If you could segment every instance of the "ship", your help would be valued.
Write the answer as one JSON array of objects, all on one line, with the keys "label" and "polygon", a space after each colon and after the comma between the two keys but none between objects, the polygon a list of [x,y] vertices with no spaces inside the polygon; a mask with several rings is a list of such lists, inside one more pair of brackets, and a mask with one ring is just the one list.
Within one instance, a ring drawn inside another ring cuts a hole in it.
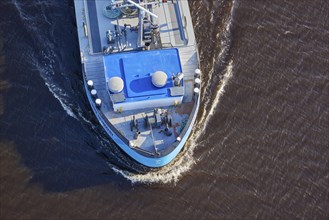
[{"label": "ship", "polygon": [[182,150],[193,130],[200,104],[201,82],[201,75],[198,51],[188,0],[74,0],[75,13],[81,60],[81,67],[85,91],[91,107],[99,123],[107,134],[125,154],[144,166],[152,168],[160,168],[172,162]]}]

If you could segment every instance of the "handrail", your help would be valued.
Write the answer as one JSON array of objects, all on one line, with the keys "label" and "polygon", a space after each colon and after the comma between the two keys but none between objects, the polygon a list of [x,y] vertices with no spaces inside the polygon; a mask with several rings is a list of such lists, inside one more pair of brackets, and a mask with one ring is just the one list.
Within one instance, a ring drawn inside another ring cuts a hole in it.
[{"label": "handrail", "polygon": [[178,9],[180,13],[181,18],[181,22],[182,20],[184,21],[184,25],[182,24],[183,29],[184,33],[183,32],[184,36],[184,40],[186,40],[185,44],[187,45],[189,40],[189,38],[188,33],[186,29],[187,25],[187,22],[186,17],[183,10],[180,9],[183,8],[181,4],[182,4],[182,1],[178,0],[180,1],[177,1],[178,5]]}]

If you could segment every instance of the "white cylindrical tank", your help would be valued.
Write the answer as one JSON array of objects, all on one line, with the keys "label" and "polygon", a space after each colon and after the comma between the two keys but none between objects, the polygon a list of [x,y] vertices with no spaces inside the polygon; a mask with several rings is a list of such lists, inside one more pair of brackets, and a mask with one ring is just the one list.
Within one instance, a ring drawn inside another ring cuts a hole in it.
[{"label": "white cylindrical tank", "polygon": [[96,89],[92,89],[90,93],[91,93],[92,97],[95,98],[97,97],[97,90]]},{"label": "white cylindrical tank", "polygon": [[201,80],[200,78],[195,78],[194,83],[194,87],[199,88],[200,88]]},{"label": "white cylindrical tank", "polygon": [[162,71],[157,71],[152,74],[152,84],[156,87],[160,88],[164,87],[167,83],[167,81],[168,77],[166,73]]},{"label": "white cylindrical tank", "polygon": [[98,108],[100,108],[102,105],[102,100],[98,98],[98,99],[95,100],[95,103]]},{"label": "white cylindrical tank", "polygon": [[92,80],[88,80],[87,83],[89,89],[93,89],[94,84]]},{"label": "white cylindrical tank", "polygon": [[200,78],[201,72],[201,70],[199,69],[195,69],[195,78]]},{"label": "white cylindrical tank", "polygon": [[194,88],[194,92],[195,94],[199,94],[200,93],[200,89],[198,88]]},{"label": "white cylindrical tank", "polygon": [[109,87],[110,92],[115,93],[119,93],[123,90],[124,86],[124,84],[123,80],[119,77],[115,76],[115,77],[110,78],[107,84],[108,84],[108,89]]},{"label": "white cylindrical tank", "polygon": [[102,102],[100,98],[97,98],[95,101],[95,103],[98,108],[101,107]]}]

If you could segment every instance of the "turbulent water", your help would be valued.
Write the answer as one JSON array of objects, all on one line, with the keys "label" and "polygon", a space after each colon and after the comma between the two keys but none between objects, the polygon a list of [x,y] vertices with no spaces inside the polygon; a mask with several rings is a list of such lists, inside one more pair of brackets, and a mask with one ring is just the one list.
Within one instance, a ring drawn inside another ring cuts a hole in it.
[{"label": "turbulent water", "polygon": [[232,218],[289,219],[329,219],[329,1],[323,0],[256,1],[230,0],[201,0],[189,1],[198,43],[203,75],[202,104],[193,133],[183,151],[173,163],[161,170],[147,170],[130,159],[105,135],[95,118],[84,94],[76,29],[73,0],[2,0],[0,4],[0,177],[0,219],[49,219],[119,219],[128,218],[151,219],[175,218],[188,219]]}]

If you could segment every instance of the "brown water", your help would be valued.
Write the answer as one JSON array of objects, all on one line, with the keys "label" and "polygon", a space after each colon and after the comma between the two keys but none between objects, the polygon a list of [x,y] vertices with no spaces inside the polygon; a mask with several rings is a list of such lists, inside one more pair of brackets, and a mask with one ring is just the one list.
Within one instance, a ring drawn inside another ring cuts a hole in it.
[{"label": "brown water", "polygon": [[202,103],[196,127],[184,150],[173,164],[158,171],[152,171],[147,174],[135,174],[145,169],[127,158],[105,135],[92,114],[83,90],[73,5],[73,0],[59,1],[5,0],[0,3],[0,219],[123,219],[127,218],[148,219],[247,219],[329,219],[329,1],[323,0],[258,1],[226,0],[212,0],[189,1],[199,46],[203,77]]}]

